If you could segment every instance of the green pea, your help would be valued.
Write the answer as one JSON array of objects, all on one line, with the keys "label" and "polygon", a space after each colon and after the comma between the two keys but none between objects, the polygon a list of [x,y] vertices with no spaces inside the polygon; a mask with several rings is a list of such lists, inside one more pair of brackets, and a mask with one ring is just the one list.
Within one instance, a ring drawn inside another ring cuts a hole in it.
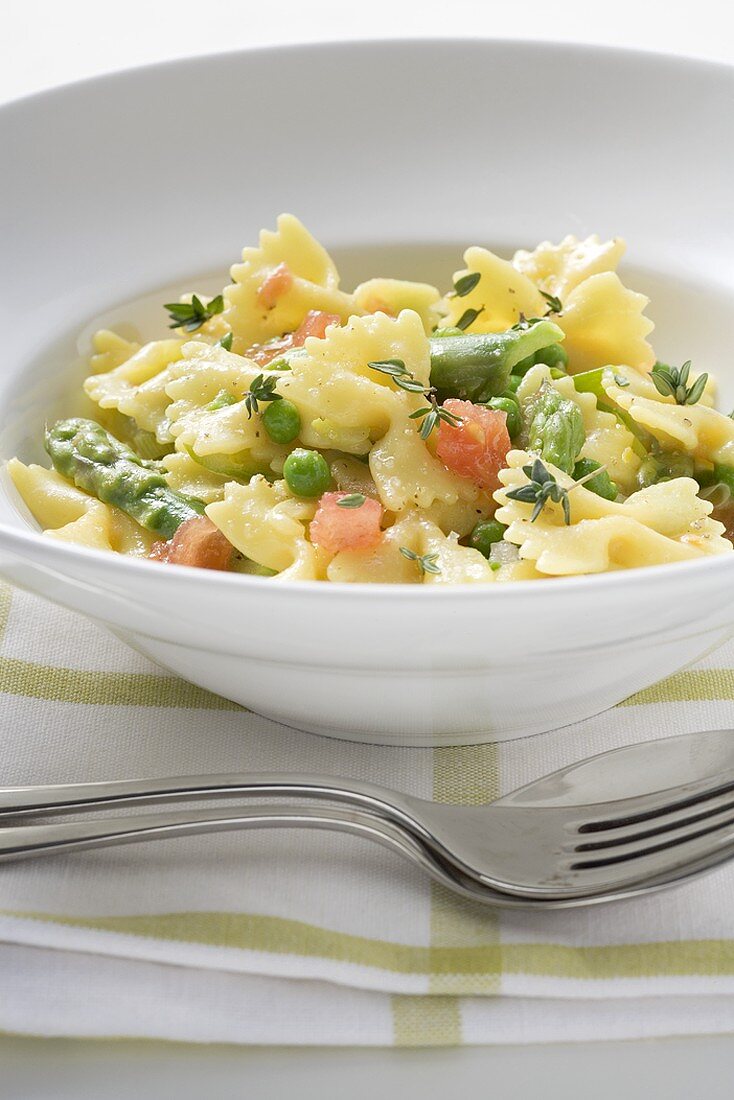
[{"label": "green pea", "polygon": [[507,429],[511,439],[514,440],[519,434],[522,428],[522,419],[519,402],[514,395],[507,393],[501,396],[492,398],[486,402],[486,407],[505,412],[506,418]]},{"label": "green pea", "polygon": [[301,419],[297,408],[289,399],[282,399],[268,404],[262,415],[262,423],[270,439],[277,443],[285,444],[293,441],[298,437],[301,427]]},{"label": "green pea", "polygon": [[555,368],[560,370],[565,374],[568,363],[568,356],[565,350],[561,344],[556,343],[548,346],[536,353],[535,357],[536,363],[541,363],[546,365],[550,368]]},{"label": "green pea", "polygon": [[520,376],[512,374],[508,381],[507,387],[507,391],[513,394],[517,391],[523,380],[524,379]]},{"label": "green pea", "polygon": [[[641,489],[653,484],[679,477],[693,477],[695,465],[692,458],[687,455],[670,453],[666,454],[661,453],[656,455],[649,454],[643,461],[637,473],[637,481]],[[725,481],[725,478],[716,476],[717,471],[715,468],[713,481]],[[726,466],[720,468],[726,471]]]},{"label": "green pea", "polygon": [[588,458],[581,458],[575,464],[573,472],[573,479],[578,481],[597,470],[601,471],[597,476],[589,479],[584,487],[610,502],[616,499],[619,491],[617,486],[609,476],[607,471],[601,469],[601,464]]},{"label": "green pea", "polygon": [[489,558],[492,545],[503,540],[506,527],[497,520],[480,520],[473,529],[469,537],[469,545],[479,551],[485,558]]},{"label": "green pea", "polygon": [[720,464],[715,464],[713,472],[715,483],[724,484],[734,496],[734,467]]},{"label": "green pea", "polygon": [[288,455],[284,463],[283,474],[289,489],[297,496],[312,498],[321,496],[329,487],[331,483],[331,474],[327,462],[319,452],[298,448]]},{"label": "green pea", "polygon": [[641,463],[636,476],[637,483],[640,488],[646,488],[658,481],[660,473],[660,467],[653,455],[647,455]]},{"label": "green pea", "polygon": [[[691,456],[681,454],[666,456],[665,461],[666,478],[687,477],[692,477],[694,472],[695,464]],[[715,473],[719,470],[726,471],[728,467],[715,467]],[[720,481],[725,479],[719,476]]]}]

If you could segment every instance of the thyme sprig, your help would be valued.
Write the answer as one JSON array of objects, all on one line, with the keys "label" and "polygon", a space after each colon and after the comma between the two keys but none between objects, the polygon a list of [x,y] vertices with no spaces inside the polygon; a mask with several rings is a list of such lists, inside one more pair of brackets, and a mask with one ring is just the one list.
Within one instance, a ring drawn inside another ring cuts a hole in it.
[{"label": "thyme sprig", "polygon": [[438,563],[438,553],[432,553],[420,555],[408,547],[402,546],[399,549],[401,554],[407,559],[416,562],[422,575],[429,574],[438,575],[442,572]]},{"label": "thyme sprig", "polygon": [[220,338],[217,342],[218,346],[222,347],[224,350],[231,351],[233,342],[233,333],[230,331]]},{"label": "thyme sprig", "polygon": [[697,403],[703,394],[708,378],[708,373],[701,374],[691,386],[687,385],[692,362],[688,360],[679,368],[672,367],[660,362],[655,363],[650,376],[658,392],[663,396],[672,396],[678,405],[692,405]]},{"label": "thyme sprig", "polygon": [[511,490],[506,493],[507,498],[534,505],[531,517],[531,522],[535,522],[542,512],[546,504],[549,500],[562,505],[565,525],[570,525],[570,506],[568,498],[568,490],[560,485],[553,474],[548,471],[540,459],[536,458],[533,463],[523,467],[523,471],[529,479],[529,483]]},{"label": "thyme sprig", "polygon": [[438,425],[442,421],[453,427],[458,427],[463,423],[462,418],[451,412],[438,404],[435,388],[431,387],[424,392],[429,402],[428,406],[419,409],[409,415],[409,419],[422,420],[419,431],[420,436],[424,441],[428,439],[432,432]]},{"label": "thyme sprig", "polygon": [[538,457],[532,463],[521,468],[529,480],[529,484],[523,485],[506,492],[506,498],[534,505],[530,521],[535,522],[542,512],[548,500],[561,504],[566,526],[571,524],[569,494],[606,470],[605,464],[594,469],[567,488],[560,485],[555,477]]},{"label": "thyme sprig", "polygon": [[163,307],[168,311],[171,322],[169,328],[182,328],[187,332],[192,332],[198,329],[215,315],[221,313],[224,308],[224,300],[221,294],[211,299],[205,306],[198,296],[194,294],[190,302],[167,303]]},{"label": "thyme sprig", "polygon": [[426,388],[418,381],[406,366],[405,362],[400,359],[390,359],[379,361],[370,361],[367,366],[393,379],[396,385],[409,392],[424,393]]},{"label": "thyme sprig", "polygon": [[282,399],[282,395],[275,392],[275,387],[279,379],[272,377],[265,378],[263,374],[259,374],[253,380],[244,398],[245,405],[249,420],[252,415],[259,412],[259,403],[273,402]]},{"label": "thyme sprig", "polygon": [[438,403],[436,387],[426,386],[415,378],[400,358],[381,361],[372,361],[367,365],[393,379],[396,385],[409,392],[422,394],[429,404],[409,414],[409,418],[422,421],[419,431],[421,437],[425,442],[441,421],[453,427],[458,427],[462,422],[462,418],[446,409]]}]

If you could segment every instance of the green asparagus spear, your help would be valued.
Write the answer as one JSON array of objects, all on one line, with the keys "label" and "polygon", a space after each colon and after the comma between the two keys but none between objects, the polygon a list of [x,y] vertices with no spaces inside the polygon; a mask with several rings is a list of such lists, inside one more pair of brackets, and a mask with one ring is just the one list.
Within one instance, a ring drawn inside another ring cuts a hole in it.
[{"label": "green asparagus spear", "polygon": [[567,473],[572,475],[576,459],[585,441],[583,417],[580,408],[572,401],[564,398],[549,385],[544,385],[540,390],[533,404],[528,433],[528,450]]},{"label": "green asparagus spear", "polygon": [[169,540],[184,521],[204,513],[204,503],[175,491],[168,486],[162,474],[146,465],[130,448],[116,439],[94,421],[74,418],[60,421],[46,431],[45,446],[57,471],[80,488],[104,502],[120,508],[141,525]]},{"label": "green asparagus spear", "polygon": [[449,397],[457,397],[480,403],[502,394],[507,388],[512,368],[519,362],[543,348],[563,340],[564,332],[550,320],[542,320],[523,328],[515,328],[499,333],[434,337],[430,339],[431,371],[431,384],[437,388],[439,401]]},{"label": "green asparagus spear", "polygon": [[140,428],[134,419],[121,413],[116,409],[102,410],[100,419],[103,427],[117,439],[131,446],[135,452],[144,462],[157,460],[170,453],[173,449],[172,445],[160,443],[154,433]]},{"label": "green asparagus spear", "polygon": [[653,440],[649,433],[639,426],[629,413],[610,402],[604,386],[604,373],[611,368],[602,367],[574,375],[573,380],[577,392],[584,393],[591,393],[597,398],[597,406],[599,410],[613,414],[623,426],[627,428],[634,437],[633,449],[638,456],[644,459],[653,444]]}]

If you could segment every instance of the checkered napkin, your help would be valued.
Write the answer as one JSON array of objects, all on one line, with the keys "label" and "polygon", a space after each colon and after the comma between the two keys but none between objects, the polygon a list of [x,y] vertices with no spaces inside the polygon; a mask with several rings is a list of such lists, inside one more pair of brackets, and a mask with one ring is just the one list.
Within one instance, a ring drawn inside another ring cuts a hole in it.
[{"label": "checkered napkin", "polygon": [[[377,845],[339,834],[281,830],[196,836],[0,865],[0,1031],[49,1036],[126,1036],[252,1044],[432,1045],[583,1040],[734,1031],[734,864],[674,891],[604,907],[552,912],[496,911],[456,898]],[[466,748],[404,749],[343,743],[284,728],[160,671],[93,624],[24,593],[0,587],[0,746],[4,786],[232,771],[315,771],[370,780],[444,802],[481,804],[577,759],[620,745],[692,730],[734,726],[734,644],[595,719],[538,738]]]}]

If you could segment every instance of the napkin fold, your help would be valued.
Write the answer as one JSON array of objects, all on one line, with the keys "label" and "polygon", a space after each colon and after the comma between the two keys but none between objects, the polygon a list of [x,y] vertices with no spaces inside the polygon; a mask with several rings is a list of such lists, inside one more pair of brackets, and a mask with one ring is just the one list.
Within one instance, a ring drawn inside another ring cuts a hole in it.
[{"label": "napkin fold", "polygon": [[[552,912],[499,911],[455,897],[400,859],[365,840],[335,834],[278,830],[189,837],[0,865],[0,1030],[21,1034],[150,1037],[183,1041],[285,1044],[410,1045],[559,1041],[731,1032],[734,1028],[734,868],[724,867],[682,888],[602,907]],[[0,745],[3,786],[234,771],[313,771],[366,779],[444,802],[482,804],[557,768],[605,749],[673,734],[733,725],[734,645],[729,644],[695,665],[595,719],[535,738],[468,748],[404,749],[339,742],[284,728],[160,671],[96,625],[19,591],[0,586]]]}]

